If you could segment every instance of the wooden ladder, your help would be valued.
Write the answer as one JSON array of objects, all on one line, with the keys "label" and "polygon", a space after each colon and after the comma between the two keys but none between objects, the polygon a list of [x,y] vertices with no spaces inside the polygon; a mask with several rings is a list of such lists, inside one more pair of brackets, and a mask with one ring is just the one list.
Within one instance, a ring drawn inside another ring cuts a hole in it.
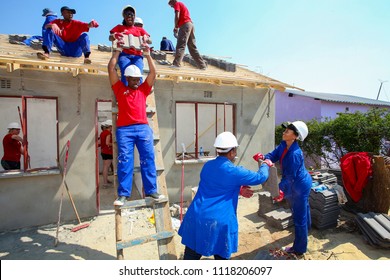
[{"label": "wooden ladder", "polygon": [[[126,201],[123,206],[115,206],[115,222],[116,240],[117,260],[123,260],[124,256],[123,249],[149,242],[157,241],[158,251],[160,260],[176,260],[177,258],[174,240],[174,231],[172,226],[165,175],[161,145],[159,138],[159,130],[154,91],[147,97],[147,114],[149,124],[153,131],[154,139],[155,157],[155,161],[157,172],[157,178],[158,192],[166,197],[157,201],[149,197],[142,199],[130,201]],[[122,220],[122,210],[132,208],[141,208],[144,207],[152,207],[154,215],[156,232],[157,233],[133,239],[124,239],[123,235]],[[113,158],[114,166],[117,166],[117,159],[116,124],[118,110],[114,95],[113,97],[112,110],[113,132]],[[117,176],[115,176],[114,185],[117,189],[118,184]],[[139,172],[140,168],[134,166],[134,172]]]}]

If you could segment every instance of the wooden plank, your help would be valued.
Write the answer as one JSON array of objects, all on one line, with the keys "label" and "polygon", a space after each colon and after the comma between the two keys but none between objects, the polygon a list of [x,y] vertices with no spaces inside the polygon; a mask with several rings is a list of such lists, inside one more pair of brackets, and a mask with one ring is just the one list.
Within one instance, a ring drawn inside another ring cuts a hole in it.
[{"label": "wooden plank", "polygon": [[[116,207],[115,211],[115,225],[116,241],[117,243],[122,241],[122,230],[123,232],[122,223],[121,209]],[[117,247],[117,259],[119,260],[124,260],[123,249],[118,249]]]},{"label": "wooden plank", "polygon": [[170,231],[163,231],[155,234],[150,235],[137,238],[130,240],[123,241],[119,242],[117,242],[116,246],[117,250],[122,250],[125,248],[127,248],[135,246],[154,241],[157,241],[165,239],[169,239],[173,237],[174,236],[174,232]]}]

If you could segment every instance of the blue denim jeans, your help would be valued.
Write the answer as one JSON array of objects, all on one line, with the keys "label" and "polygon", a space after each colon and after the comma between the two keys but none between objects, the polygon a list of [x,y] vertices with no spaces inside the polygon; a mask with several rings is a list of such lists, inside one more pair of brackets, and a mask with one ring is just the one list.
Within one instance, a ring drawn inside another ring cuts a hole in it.
[{"label": "blue denim jeans", "polygon": [[119,184],[118,189],[118,196],[130,197],[131,195],[133,178],[134,160],[134,147],[136,146],[139,153],[141,173],[144,190],[146,195],[157,192],[157,173],[155,165],[154,146],[153,141],[153,133],[151,128],[146,124],[136,124],[127,126],[117,127],[116,134],[118,149],[118,161],[117,172]]}]

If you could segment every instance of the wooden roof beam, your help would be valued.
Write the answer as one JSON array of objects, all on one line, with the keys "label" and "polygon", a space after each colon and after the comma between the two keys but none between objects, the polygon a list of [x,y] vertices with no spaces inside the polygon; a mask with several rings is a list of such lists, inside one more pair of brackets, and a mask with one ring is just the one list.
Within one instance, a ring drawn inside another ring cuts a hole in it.
[{"label": "wooden roof beam", "polygon": [[7,63],[6,66],[7,72],[12,72],[20,68],[20,64],[16,63]]}]

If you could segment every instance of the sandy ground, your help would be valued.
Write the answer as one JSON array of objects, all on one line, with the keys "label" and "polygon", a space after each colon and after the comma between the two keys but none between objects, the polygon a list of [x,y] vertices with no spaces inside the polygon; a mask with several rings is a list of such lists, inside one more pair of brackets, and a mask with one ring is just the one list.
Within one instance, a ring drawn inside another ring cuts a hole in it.
[{"label": "sandy ground", "polygon": [[[59,233],[58,246],[54,246],[56,231],[56,224],[33,228],[23,229],[0,233],[0,260],[70,260],[75,259],[98,260],[116,260],[115,237],[115,223],[112,203],[115,197],[115,192],[113,188],[102,189],[102,214],[89,220],[84,220],[83,223],[89,223],[89,227],[74,232],[70,230],[78,225],[74,223],[61,224]],[[366,243],[354,222],[354,215],[348,212],[342,211],[339,224],[336,228],[321,230],[311,229],[309,237],[308,251],[302,259],[309,260],[390,260],[390,250],[380,249],[375,248]],[[256,192],[252,199],[240,198],[238,207],[239,225],[239,251],[233,255],[231,259],[246,260],[253,260],[259,252],[291,245],[293,241],[293,229],[281,230],[268,226],[265,219],[258,216],[257,212],[259,208],[258,196]],[[154,226],[149,219],[152,215],[152,210],[147,208],[136,211],[127,211],[123,214],[124,224],[123,230],[124,234],[131,238],[154,233]],[[156,241],[123,250],[124,258],[130,260],[158,260],[158,254]],[[178,259],[182,259],[184,249],[179,235],[174,237]],[[175,219],[173,225],[177,223],[179,219]]]}]

